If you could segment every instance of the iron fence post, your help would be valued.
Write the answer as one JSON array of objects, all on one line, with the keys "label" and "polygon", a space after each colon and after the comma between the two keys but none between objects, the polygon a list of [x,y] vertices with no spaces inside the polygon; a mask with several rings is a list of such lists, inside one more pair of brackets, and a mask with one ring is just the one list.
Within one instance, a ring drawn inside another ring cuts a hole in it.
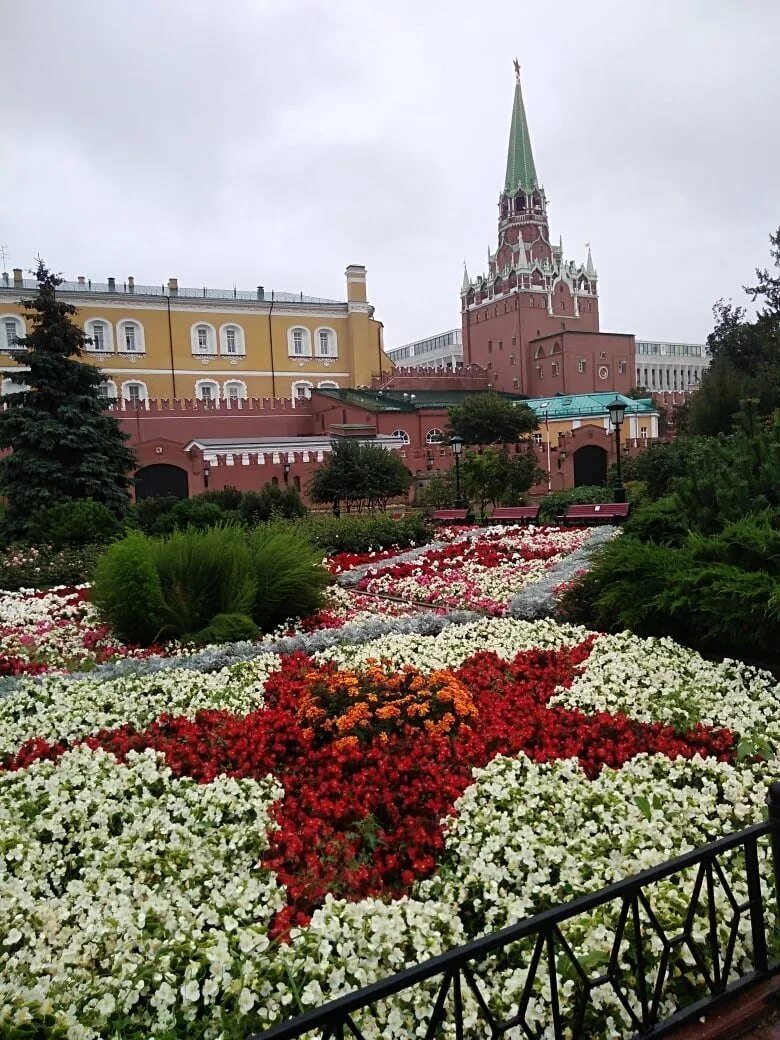
[{"label": "iron fence post", "polygon": [[776,938],[780,926],[780,781],[774,781],[769,786],[767,799],[769,820],[773,826],[771,834],[771,843],[773,866],[773,873],[775,889],[776,917],[773,933]]}]

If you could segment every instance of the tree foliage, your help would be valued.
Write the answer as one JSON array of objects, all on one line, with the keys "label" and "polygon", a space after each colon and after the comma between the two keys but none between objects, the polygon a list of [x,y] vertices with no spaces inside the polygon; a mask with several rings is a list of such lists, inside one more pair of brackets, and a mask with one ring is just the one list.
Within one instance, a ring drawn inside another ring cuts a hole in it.
[{"label": "tree foliage", "polygon": [[461,405],[449,409],[450,436],[459,436],[467,445],[512,444],[539,427],[537,415],[528,405],[514,402],[492,393],[468,396]]},{"label": "tree foliage", "polygon": [[7,497],[10,523],[15,533],[22,534],[27,520],[34,512],[70,500],[91,500],[104,505],[116,518],[124,515],[129,507],[128,486],[136,462],[116,419],[104,410],[105,401],[98,392],[103,377],[97,368],[80,360],[86,336],[71,318],[77,309],[57,298],[56,287],[62,282],[39,261],[37,272],[39,287],[35,298],[24,303],[34,330],[20,342],[19,363],[29,369],[24,375],[27,391],[0,398],[5,408],[0,413],[0,448],[12,448],[12,452],[0,459],[0,491]]},{"label": "tree foliage", "polygon": [[315,472],[307,486],[311,500],[320,503],[344,503],[347,511],[380,508],[386,508],[388,500],[406,494],[412,478],[398,454],[377,445],[364,443],[348,439],[337,439],[332,442],[332,452]]},{"label": "tree foliage", "polygon": [[480,453],[471,452],[464,455],[462,465],[463,484],[468,500],[479,502],[480,510],[484,514],[486,504],[491,502],[493,506],[519,504],[528,490],[546,475],[539,467],[534,453],[529,449],[515,454],[503,449],[489,447]]},{"label": "tree foliage", "polygon": [[715,435],[729,431],[745,398],[755,399],[758,416],[767,416],[780,407],[780,228],[777,233],[770,236],[770,251],[777,273],[772,275],[768,269],[756,269],[757,285],[745,288],[754,301],[760,303],[756,318],[750,321],[746,309],[721,300],[714,306],[715,326],[707,341],[707,348],[712,360],[709,369],[703,374],[699,390],[692,398],[686,410],[685,425],[686,432]]}]

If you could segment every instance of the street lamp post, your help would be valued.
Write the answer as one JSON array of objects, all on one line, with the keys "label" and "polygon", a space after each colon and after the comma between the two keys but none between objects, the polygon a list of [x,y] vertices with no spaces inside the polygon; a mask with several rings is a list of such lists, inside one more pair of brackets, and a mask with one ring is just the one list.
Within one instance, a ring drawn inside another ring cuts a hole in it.
[{"label": "street lamp post", "polygon": [[613,491],[613,499],[615,503],[626,503],[626,490],[623,484],[622,477],[621,448],[620,434],[626,411],[626,406],[616,394],[616,399],[607,406],[612,426],[615,430],[616,444],[616,481]]},{"label": "street lamp post", "polygon": [[464,505],[461,494],[460,471],[460,458],[463,448],[463,440],[458,436],[453,436],[450,442],[455,460],[456,490],[456,508],[464,508]]}]

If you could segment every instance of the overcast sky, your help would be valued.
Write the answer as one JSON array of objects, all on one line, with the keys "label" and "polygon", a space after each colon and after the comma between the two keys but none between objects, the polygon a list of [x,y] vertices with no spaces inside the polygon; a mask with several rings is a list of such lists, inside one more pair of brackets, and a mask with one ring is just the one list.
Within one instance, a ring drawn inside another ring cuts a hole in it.
[{"label": "overcast sky", "polygon": [[36,0],[0,0],[3,58],[0,68],[0,245],[7,247],[7,266],[30,267],[37,253],[64,275],[158,284],[176,275],[181,286],[272,288],[343,299],[345,265],[360,262],[368,267],[368,289],[390,346],[459,325],[459,290],[464,259],[472,276],[485,269],[488,246],[495,247],[497,200],[503,180],[514,85],[512,58],[518,56],[537,170],[547,192],[552,237],[563,236],[565,255],[582,260],[589,240],[600,279],[602,328],[644,337],[701,341],[711,328],[711,304],[721,296],[739,298],[756,265],[768,263],[768,235],[780,222],[780,0],[492,0],[491,4],[451,0],[222,0]]}]

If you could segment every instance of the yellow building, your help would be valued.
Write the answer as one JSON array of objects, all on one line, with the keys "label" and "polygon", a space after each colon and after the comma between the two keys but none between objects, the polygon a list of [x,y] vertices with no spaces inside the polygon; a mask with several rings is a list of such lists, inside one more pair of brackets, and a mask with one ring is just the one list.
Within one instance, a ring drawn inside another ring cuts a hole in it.
[{"label": "yellow building", "polygon": [[[57,293],[77,308],[76,318],[90,338],[85,356],[105,373],[104,393],[129,400],[160,399],[226,399],[308,397],[312,388],[369,386],[373,374],[390,371],[392,364],[383,352],[382,323],[374,318],[374,308],[367,299],[365,266],[351,265],[346,270],[346,301],[336,301],[256,288],[256,292],[180,288],[175,277],[162,286],[136,285],[133,278],[95,283],[80,276],[76,282],[63,282]],[[14,343],[27,330],[22,302],[33,294],[38,284],[15,270],[0,277],[0,363],[5,393],[23,382],[23,374],[14,361]]]}]

